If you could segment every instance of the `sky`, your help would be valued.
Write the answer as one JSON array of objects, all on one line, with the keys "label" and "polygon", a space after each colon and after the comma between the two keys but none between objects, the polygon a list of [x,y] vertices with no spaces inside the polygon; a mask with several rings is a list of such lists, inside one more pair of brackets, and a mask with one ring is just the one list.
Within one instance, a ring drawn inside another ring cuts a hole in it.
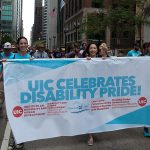
[{"label": "sky", "polygon": [[28,40],[30,44],[30,37],[31,29],[33,25],[34,21],[34,1],[36,0],[23,0],[23,21],[24,35]]}]

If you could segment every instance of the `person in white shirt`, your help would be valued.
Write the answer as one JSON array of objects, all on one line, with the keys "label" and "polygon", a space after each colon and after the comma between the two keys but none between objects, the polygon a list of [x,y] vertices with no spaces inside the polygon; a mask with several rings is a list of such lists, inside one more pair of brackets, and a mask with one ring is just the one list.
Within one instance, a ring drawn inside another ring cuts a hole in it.
[{"label": "person in white shirt", "polygon": [[44,44],[40,43],[41,44],[37,44],[36,47],[37,51],[34,53],[33,57],[37,59],[49,58],[47,53],[45,52],[45,48]]}]

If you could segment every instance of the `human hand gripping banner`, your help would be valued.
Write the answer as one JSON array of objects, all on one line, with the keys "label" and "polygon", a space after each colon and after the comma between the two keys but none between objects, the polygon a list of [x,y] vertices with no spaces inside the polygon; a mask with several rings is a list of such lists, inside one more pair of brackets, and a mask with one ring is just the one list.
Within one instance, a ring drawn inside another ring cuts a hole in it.
[{"label": "human hand gripping banner", "polygon": [[61,136],[70,136],[83,134],[118,130],[121,129],[148,126],[150,125],[150,118],[149,120],[150,108],[149,102],[150,94],[149,90],[150,80],[150,70],[148,69],[150,65],[150,57],[142,57],[140,58],[111,58],[104,60],[97,58],[89,60],[83,59],[65,59],[35,60],[31,61],[27,60],[12,60],[3,63],[4,67],[4,84],[7,113],[11,127],[17,143]]}]

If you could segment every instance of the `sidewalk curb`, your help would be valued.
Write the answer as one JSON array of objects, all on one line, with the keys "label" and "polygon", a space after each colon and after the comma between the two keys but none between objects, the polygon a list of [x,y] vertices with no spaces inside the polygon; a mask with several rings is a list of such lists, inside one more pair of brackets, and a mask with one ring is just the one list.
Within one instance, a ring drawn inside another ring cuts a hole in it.
[{"label": "sidewalk curb", "polygon": [[7,123],[4,136],[2,143],[1,148],[0,150],[7,150],[8,148],[9,141],[11,130],[9,122],[7,122]]}]

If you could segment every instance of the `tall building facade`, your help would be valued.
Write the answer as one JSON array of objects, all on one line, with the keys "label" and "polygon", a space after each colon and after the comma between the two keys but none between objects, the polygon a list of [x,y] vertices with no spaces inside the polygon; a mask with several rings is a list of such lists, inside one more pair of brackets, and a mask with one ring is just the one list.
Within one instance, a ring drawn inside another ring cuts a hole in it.
[{"label": "tall building facade", "polygon": [[13,27],[12,31],[13,29],[13,34],[12,32],[13,36],[13,39],[17,39],[16,40],[21,36],[23,35],[23,25],[22,14],[23,0],[14,0],[13,3],[13,11],[14,9],[13,14],[13,23],[12,21],[13,25],[12,27]]},{"label": "tall building facade", "polygon": [[[119,40],[113,35],[115,35],[112,30],[108,27],[102,32],[101,30],[101,33],[88,35],[81,31],[82,26],[85,21],[87,21],[89,13],[98,13],[100,11],[108,12],[106,11],[111,7],[113,7],[113,2],[115,1],[109,0],[98,0],[100,1],[92,0],[65,0],[65,7],[64,7],[62,12],[60,13],[64,13],[63,18],[63,28],[61,28],[60,36],[62,36],[61,39],[61,45],[69,45],[73,43],[78,42],[82,43],[84,41],[94,41],[98,42],[105,41],[111,48],[132,47],[135,40],[135,34],[127,33],[129,34],[123,33],[122,34]],[[95,24],[95,26],[99,27],[99,26]]]},{"label": "tall building facade", "polygon": [[66,48],[66,45],[70,45],[72,43],[86,41],[88,40],[88,36],[87,38],[86,34],[80,32],[80,28],[84,20],[86,20],[88,13],[96,12],[99,6],[96,1],[88,0],[65,0],[65,5],[61,13],[63,13],[62,21],[63,23],[63,28],[62,26],[60,34],[61,38],[61,45],[64,45]]},{"label": "tall building facade", "polygon": [[5,38],[7,38],[12,39],[13,37],[13,32],[12,28],[13,29],[12,27],[13,23],[12,25],[13,19],[13,7],[12,0],[1,0],[1,30],[0,28],[1,32],[0,30],[1,34],[1,43],[2,45],[4,41],[2,40]]},{"label": "tall building facade", "polygon": [[17,38],[22,35],[22,0],[1,0],[0,3],[1,10],[0,19],[1,28],[0,29],[0,35],[1,39],[0,44],[4,44],[2,43],[5,42],[5,40],[7,40],[11,42],[16,42]]},{"label": "tall building facade", "polygon": [[48,18],[48,0],[44,0],[43,13],[43,17],[42,15],[43,19],[42,33],[44,33],[42,35],[43,39],[46,44],[47,48],[48,47],[47,36],[47,30],[48,26],[47,28]]},{"label": "tall building facade", "polygon": [[47,20],[48,18],[47,23],[47,36],[48,48],[52,50],[56,49],[58,47],[57,38],[57,19],[59,11],[58,6],[58,1],[56,0],[49,0],[48,3],[48,16]]},{"label": "tall building facade", "polygon": [[43,13],[42,0],[35,0],[34,16],[34,23],[32,33],[32,45],[35,41],[39,40],[42,40],[42,15]]},{"label": "tall building facade", "polygon": [[53,50],[57,48],[58,47],[57,38],[57,22],[59,10],[58,9],[58,0],[44,0],[44,4],[43,21],[43,38],[45,42],[47,48],[51,50]]}]

